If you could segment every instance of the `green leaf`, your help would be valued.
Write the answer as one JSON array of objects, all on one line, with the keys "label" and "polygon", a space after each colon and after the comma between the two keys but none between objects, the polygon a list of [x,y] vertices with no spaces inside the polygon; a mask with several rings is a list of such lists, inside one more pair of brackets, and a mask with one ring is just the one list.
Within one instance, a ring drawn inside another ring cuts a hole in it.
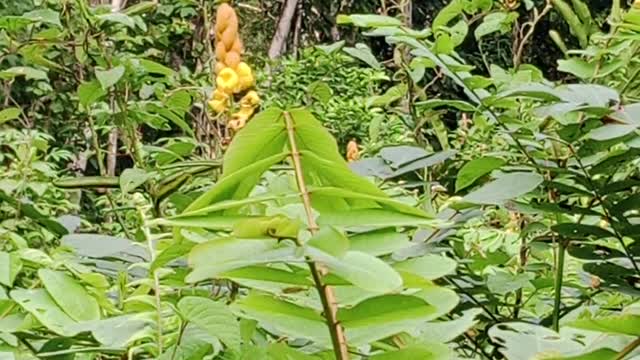
[{"label": "green leaf", "polygon": [[373,27],[396,26],[401,26],[402,22],[398,19],[393,17],[388,16],[376,15],[361,15],[361,14],[343,15],[341,14],[337,16],[337,23],[342,25],[347,24],[352,24],[358,27]]},{"label": "green leaf", "polygon": [[307,255],[312,259],[326,265],[330,273],[338,276],[358,287],[364,290],[376,293],[384,293],[398,290],[402,285],[402,279],[398,273],[390,266],[385,262],[375,257],[362,252],[352,251],[348,251],[341,258],[337,258],[319,249],[309,246],[306,250]]},{"label": "green leaf", "polygon": [[133,19],[127,15],[121,12],[109,12],[111,13],[102,14],[97,16],[98,19],[104,22],[109,22],[114,23],[121,24],[130,28],[133,29],[135,28],[135,23]]},{"label": "green leaf", "polygon": [[491,34],[495,32],[499,32],[503,34],[509,31],[513,22],[518,18],[518,12],[494,12],[487,15],[483,18],[483,22],[475,29],[474,34],[475,38],[478,40],[487,35]]},{"label": "green leaf", "polygon": [[431,360],[448,360],[453,358],[453,355],[448,347],[442,344],[436,343],[432,343],[433,339],[424,344],[413,344],[396,351],[391,351],[369,357],[370,360],[406,360],[410,359]]},{"label": "green leaf", "polygon": [[475,159],[465,164],[458,173],[456,180],[455,187],[457,192],[473,184],[478,179],[488,174],[492,171],[501,167],[506,163],[503,159],[488,156],[476,159]]},{"label": "green leaf", "polygon": [[456,261],[446,257],[430,254],[422,256],[394,264],[393,267],[399,271],[409,272],[414,274],[419,275],[428,280],[435,280],[444,276],[454,273],[457,266]]},{"label": "green leaf", "polygon": [[499,271],[493,274],[489,274],[487,284],[488,289],[493,293],[503,295],[526,287],[530,287],[531,283],[528,275],[524,273],[513,274],[506,271]]},{"label": "green leaf", "polygon": [[367,99],[366,104],[367,107],[385,107],[402,98],[407,92],[408,88],[406,84],[400,84],[392,87],[387,90],[383,95],[373,96]]},{"label": "green leaf", "polygon": [[464,5],[463,1],[457,0],[453,0],[448,3],[444,8],[440,10],[434,19],[432,23],[432,30],[435,32],[447,27],[449,23],[460,15],[462,15]]},{"label": "green leaf", "polygon": [[[185,211],[188,212],[198,210],[211,204],[226,200],[245,198],[255,186],[264,172],[272,166],[282,161],[289,154],[285,153],[280,153],[252,163],[244,166],[235,171],[231,174],[224,177],[219,181],[209,190],[193,201]],[[254,118],[249,124],[255,122]],[[226,159],[224,164],[228,164]],[[243,131],[247,130],[246,127]]]},{"label": "green leaf", "polygon": [[30,290],[24,289],[12,290],[9,296],[24,309],[37,319],[43,326],[56,333],[63,336],[74,336],[76,333],[70,329],[76,322],[63,311],[54,301],[49,295],[45,289],[34,289]]},{"label": "green leaf", "polygon": [[[218,277],[222,273],[252,265],[289,261],[296,261],[301,260],[296,254],[295,248],[286,246],[282,247],[278,247],[278,240],[272,239],[248,239],[222,238],[195,245],[191,251],[188,258],[189,265],[195,269],[187,276],[186,281],[191,282],[197,282],[205,279]],[[211,259],[216,259],[212,263]]]},{"label": "green leaf", "polygon": [[123,171],[119,179],[121,191],[124,193],[128,193],[134,190],[143,184],[153,176],[142,169],[136,168],[128,168]]},{"label": "green leaf", "polygon": [[430,322],[423,325],[420,330],[420,336],[424,341],[445,342],[452,341],[464,334],[467,330],[471,328],[477,323],[476,318],[483,311],[480,309],[470,309],[465,311],[464,311],[462,316],[454,320],[434,322]]},{"label": "green leaf", "polygon": [[6,70],[0,71],[0,78],[5,79],[12,79],[19,76],[24,76],[28,80],[48,80],[48,76],[46,72],[32,67],[24,66],[18,66],[16,67],[12,67]]},{"label": "green leaf", "polygon": [[387,255],[392,253],[397,250],[405,248],[411,245],[409,237],[406,233],[399,232],[392,228],[393,229],[382,229],[375,231],[371,231],[355,235],[349,238],[351,250],[363,252],[375,256]]},{"label": "green leaf", "polygon": [[580,319],[572,321],[566,324],[571,327],[594,331],[615,334],[623,334],[637,337],[640,336],[640,315],[632,314],[623,314],[621,315],[616,315],[592,318],[590,319]]},{"label": "green leaf", "polygon": [[350,345],[355,346],[361,345],[391,336],[401,332],[413,332],[420,324],[432,319],[437,309],[419,297],[394,294],[395,295],[384,295],[368,299],[351,308],[346,308],[338,310],[338,319],[345,328],[345,333]]},{"label": "green leaf", "polygon": [[287,134],[281,109],[271,108],[261,112],[252,119],[234,138],[225,154],[223,164],[223,178],[260,161],[283,152],[287,138]]},{"label": "green leaf", "polygon": [[349,249],[349,240],[344,233],[330,226],[322,226],[319,231],[308,240],[307,245],[315,247],[332,256],[340,258],[344,256]]},{"label": "green leaf", "polygon": [[326,104],[332,99],[333,93],[330,86],[324,81],[318,80],[318,81],[311,83],[308,88],[307,93],[313,98],[320,101],[324,104]]},{"label": "green leaf", "polygon": [[468,112],[472,112],[476,110],[476,107],[466,101],[458,100],[431,99],[426,101],[416,102],[414,105],[422,109],[435,109],[441,107],[451,107],[461,111]]},{"label": "green leaf", "polygon": [[537,188],[543,181],[543,177],[538,174],[521,172],[501,174],[499,177],[478,189],[466,195],[463,199],[463,201],[476,204],[492,204],[499,205],[508,200],[514,199],[530,192]]},{"label": "green leaf", "polygon": [[587,135],[590,138],[597,141],[604,141],[622,137],[632,133],[638,129],[638,125],[636,125],[609,124],[597,128],[590,131]]},{"label": "green leaf", "polygon": [[224,272],[219,276],[226,278],[242,283],[242,280],[253,280],[306,286],[313,286],[313,282],[309,279],[311,275],[307,272],[294,272],[267,266],[249,266]]},{"label": "green leaf", "polygon": [[557,70],[563,72],[569,73],[579,78],[584,79],[589,79],[595,75],[596,71],[596,63],[590,63],[582,59],[578,58],[570,58],[565,60],[558,60],[558,65]]},{"label": "green leaf", "polygon": [[581,352],[584,346],[579,342],[561,335],[545,327],[531,324],[511,322],[512,323],[503,323],[492,326],[489,330],[489,335],[493,341],[501,347],[500,352],[504,355],[506,359],[532,359],[539,358],[539,354],[569,355]]},{"label": "green leaf", "polygon": [[36,10],[25,13],[20,17],[30,20],[34,22],[39,22],[46,23],[62,27],[59,16],[58,12],[54,11],[50,9],[39,9],[41,10]]},{"label": "green leaf", "polygon": [[19,108],[15,107],[9,107],[11,108],[6,108],[1,111],[0,112],[0,124],[9,121],[19,118],[19,117],[22,112],[23,111]]},{"label": "green leaf", "polygon": [[106,319],[90,321],[86,321],[72,325],[68,329],[74,333],[87,332],[91,332],[94,338],[103,346],[115,348],[124,348],[131,342],[137,339],[153,321],[145,318],[145,314],[129,314],[125,315],[112,317]]},{"label": "green leaf", "polygon": [[22,262],[18,254],[14,253],[8,253],[0,250],[0,283],[10,288],[12,287],[16,277],[22,268]]},{"label": "green leaf", "polygon": [[146,59],[139,59],[140,65],[144,68],[146,72],[153,74],[157,74],[166,76],[170,77],[175,75],[175,71],[163,65],[153,61]]},{"label": "green leaf", "polygon": [[240,327],[236,318],[232,313],[227,305],[207,298],[199,297],[189,296],[181,299],[178,303],[177,307],[184,319],[206,330],[209,335],[218,338],[227,346],[232,349],[238,350],[240,347]]},{"label": "green leaf", "polygon": [[343,48],[343,51],[355,58],[362,61],[371,67],[375,69],[381,69],[382,66],[377,60],[371,51],[371,49],[365,44],[361,43],[357,43],[354,47],[347,47]]},{"label": "green leaf", "polygon": [[172,244],[161,252],[156,257],[151,264],[150,269],[150,273],[160,268],[174,260],[182,257],[187,255],[192,249],[195,245],[195,243],[188,241],[184,241],[174,244]]},{"label": "green leaf", "polygon": [[77,94],[79,99],[79,103],[85,107],[88,107],[93,104],[104,96],[106,92],[98,81],[94,80],[88,82],[84,82],[79,85]]},{"label": "green leaf", "polygon": [[269,237],[277,239],[297,239],[301,225],[299,221],[290,219],[282,215],[275,215],[277,216],[269,217],[251,218],[239,221],[234,225],[234,229],[232,235],[238,238],[269,238]]},{"label": "green leaf", "polygon": [[579,238],[577,239],[593,236],[597,238],[603,238],[614,237],[614,234],[604,229],[597,226],[591,225],[571,223],[564,223],[560,224],[552,225],[551,229],[561,235],[567,238]]},{"label": "green leaf", "polygon": [[72,318],[77,321],[88,321],[100,319],[100,309],[96,300],[74,279],[62,272],[46,269],[39,269],[38,275],[44,286],[49,294],[60,307],[63,310]]},{"label": "green leaf", "polygon": [[250,293],[249,295],[233,303],[231,307],[239,316],[255,320],[279,334],[287,335],[293,338],[304,338],[312,340],[322,346],[330,346],[329,332],[324,319],[320,314],[311,309],[297,305],[265,295],[260,295],[256,293]]},{"label": "green leaf", "polygon": [[102,70],[96,69],[95,72],[97,78],[103,89],[103,90],[107,90],[114,85],[121,79],[125,72],[124,66],[118,66],[108,70]]},{"label": "green leaf", "polygon": [[334,211],[321,214],[318,219],[319,225],[330,225],[340,227],[363,227],[370,226],[379,228],[393,226],[416,226],[432,224],[433,220],[420,216],[406,214],[395,211],[376,209],[365,209],[361,210]]}]

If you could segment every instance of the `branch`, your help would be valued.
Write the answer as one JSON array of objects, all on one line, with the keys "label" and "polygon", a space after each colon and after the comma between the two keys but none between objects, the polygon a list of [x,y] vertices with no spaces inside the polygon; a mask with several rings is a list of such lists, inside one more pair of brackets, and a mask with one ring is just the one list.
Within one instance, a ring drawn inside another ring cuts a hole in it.
[{"label": "branch", "polygon": [[298,0],[287,0],[282,11],[275,34],[272,40],[268,53],[269,59],[274,59],[282,55],[286,41],[289,35],[291,29],[293,17],[297,6]]},{"label": "branch", "polygon": [[[343,329],[337,318],[337,302],[332,288],[323,283],[322,278],[326,273],[326,269],[307,258],[307,262],[322,303],[324,316],[329,327],[332,342],[336,360],[349,360],[348,349]],[[295,138],[295,127],[294,122],[291,116],[288,112],[284,112],[284,117],[286,124],[294,170],[299,191],[300,191],[307,219],[308,228],[312,235],[316,234],[319,228],[315,220],[312,210],[310,197],[307,189],[302,170],[300,159],[300,155]],[[303,244],[298,242],[299,246]]]}]

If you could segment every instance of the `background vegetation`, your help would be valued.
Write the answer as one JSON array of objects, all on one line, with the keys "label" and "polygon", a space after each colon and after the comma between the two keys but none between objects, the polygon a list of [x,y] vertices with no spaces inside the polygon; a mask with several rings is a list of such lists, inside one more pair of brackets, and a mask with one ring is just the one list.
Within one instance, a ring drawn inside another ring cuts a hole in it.
[{"label": "background vegetation", "polygon": [[639,172],[640,82],[640,6],[631,3],[578,0],[375,0],[253,0],[231,2],[238,15],[243,60],[251,67],[260,104],[245,126],[235,126],[244,105],[240,95],[227,94],[223,110],[208,105],[221,88],[216,11],[221,2],[202,0],[118,1],[74,0],[5,0],[0,5],[0,359],[583,359],[640,359],[640,266],[640,176]]}]

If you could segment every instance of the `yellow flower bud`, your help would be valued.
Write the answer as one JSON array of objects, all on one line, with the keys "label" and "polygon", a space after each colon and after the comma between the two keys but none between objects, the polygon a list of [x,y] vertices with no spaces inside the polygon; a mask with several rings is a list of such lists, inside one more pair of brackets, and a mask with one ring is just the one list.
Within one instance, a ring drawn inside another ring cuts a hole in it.
[{"label": "yellow flower bud", "polygon": [[214,112],[219,113],[226,111],[227,107],[227,103],[226,101],[216,100],[210,100],[208,103],[209,106]]},{"label": "yellow flower bud", "polygon": [[260,98],[256,91],[251,90],[253,91],[246,92],[248,93],[241,99],[240,103],[242,107],[253,107],[257,106],[260,102]]},{"label": "yellow flower bud", "polygon": [[212,99],[222,101],[226,101],[229,99],[229,95],[219,89],[215,89],[212,95]]},{"label": "yellow flower bud", "polygon": [[238,86],[239,79],[238,76],[234,70],[230,68],[226,68],[221,70],[216,79],[216,83],[219,89],[226,93],[230,93],[234,91]]},{"label": "yellow flower bud", "polygon": [[245,90],[253,86],[255,82],[254,76],[252,70],[250,66],[244,62],[240,62],[236,68],[236,72],[239,78],[239,91]]}]

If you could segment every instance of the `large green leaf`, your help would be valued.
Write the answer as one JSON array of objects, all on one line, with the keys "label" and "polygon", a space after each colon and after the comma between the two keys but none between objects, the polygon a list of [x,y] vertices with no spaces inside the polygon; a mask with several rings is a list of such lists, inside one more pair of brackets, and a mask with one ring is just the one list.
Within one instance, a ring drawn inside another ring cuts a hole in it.
[{"label": "large green leaf", "polygon": [[409,237],[406,233],[396,231],[395,229],[382,229],[358,234],[349,238],[351,250],[364,252],[374,256],[388,255],[396,251],[407,247],[411,245]]},{"label": "large green leaf", "polygon": [[361,209],[363,210],[340,211],[329,212],[321,214],[317,222],[322,225],[331,225],[339,227],[362,227],[369,226],[373,227],[406,226],[413,226],[428,225],[433,223],[433,220],[419,216],[400,213],[395,211],[380,209]]},{"label": "large green leaf", "polygon": [[125,347],[133,341],[144,335],[146,329],[149,325],[153,324],[153,320],[146,318],[146,314],[129,314],[92,321],[86,321],[70,326],[69,330],[73,332],[91,332],[94,338],[101,344],[106,347],[119,348]]},{"label": "large green leaf", "polygon": [[422,256],[394,264],[393,266],[396,270],[413,273],[421,276],[429,280],[434,280],[450,274],[454,272],[457,265],[456,261],[446,257],[430,254]]},{"label": "large green leaf", "polygon": [[106,91],[101,85],[101,83],[95,80],[93,80],[88,82],[84,82],[79,85],[77,93],[80,104],[86,107],[90,106],[101,98],[106,95]]},{"label": "large green leaf", "polygon": [[60,307],[72,318],[77,321],[88,321],[100,319],[100,309],[97,302],[76,280],[62,272],[46,269],[40,269],[38,272],[39,277],[49,294]]},{"label": "large green leaf", "polygon": [[273,156],[282,152],[287,140],[287,134],[282,110],[277,108],[271,108],[261,112],[252,119],[234,138],[224,156],[223,174],[223,178],[257,162]]},{"label": "large green leaf", "polygon": [[231,237],[227,238],[221,238],[196,245],[191,251],[188,258],[189,264],[194,270],[187,276],[186,280],[190,282],[195,282],[210,278],[216,277],[221,273],[253,265],[297,260],[301,260],[296,256],[295,247],[279,246],[277,239],[239,239]]},{"label": "large green leaf", "polygon": [[317,261],[327,266],[330,273],[338,276],[350,282],[354,285],[362,289],[376,293],[386,293],[400,289],[402,285],[402,278],[394,269],[385,262],[375,257],[362,252],[352,251],[346,252],[342,257],[338,258],[313,247],[308,247],[305,252],[312,260]]},{"label": "large green leaf", "polygon": [[22,112],[23,111],[19,108],[15,107],[4,108],[0,113],[0,124],[4,123],[5,122],[19,118],[19,117]]},{"label": "large green leaf", "polygon": [[394,26],[399,26],[403,23],[398,19],[393,17],[387,16],[378,15],[370,14],[360,14],[344,15],[340,14],[337,18],[337,24],[352,24],[359,27],[371,27]]},{"label": "large green leaf", "polygon": [[302,108],[288,111],[294,123],[295,139],[299,151],[307,153],[311,153],[320,158],[327,160],[337,166],[342,168],[346,168],[346,162],[341,156],[335,139],[313,115],[309,110]]},{"label": "large green leaf", "polygon": [[477,322],[476,317],[483,311],[480,309],[470,309],[465,311],[462,316],[454,320],[447,321],[429,322],[420,327],[420,337],[425,341],[447,342],[452,341],[462,335]]},{"label": "large green leaf", "polygon": [[640,337],[640,315],[632,314],[624,314],[620,315],[616,315],[592,318],[590,319],[580,319],[569,322],[567,325],[572,327],[601,332],[616,334],[622,334]]},{"label": "large green leaf", "polygon": [[[587,348],[586,344],[595,343],[601,336],[601,334],[595,333],[581,333],[581,339],[575,339],[568,333],[562,332],[559,334],[547,328],[537,325],[525,323],[509,322],[511,323],[503,323],[492,326],[489,330],[489,336],[499,347],[506,359],[564,359],[565,355],[569,359],[573,359],[573,355],[583,353]],[[594,359],[603,360],[608,359],[605,357],[601,358],[577,357],[575,359]]]},{"label": "large green leaf", "polygon": [[103,89],[103,90],[107,90],[114,85],[121,79],[125,72],[124,66],[118,66],[112,69],[104,70],[96,70],[95,73],[98,80]]},{"label": "large green leaf", "polygon": [[330,226],[322,226],[319,231],[310,238],[307,243],[308,246],[312,246],[332,256],[340,258],[346,254],[350,247],[349,240],[344,233]]},{"label": "large green leaf", "polygon": [[231,305],[232,309],[240,316],[256,320],[263,325],[281,334],[296,338],[304,338],[312,340],[322,346],[329,346],[330,343],[329,334],[324,318],[314,310],[274,298],[270,296],[253,293],[241,299]]},{"label": "large green leaf", "polygon": [[505,164],[505,161],[499,158],[488,156],[476,159],[475,159],[465,164],[458,173],[456,180],[455,187],[457,192],[473,184],[478,179]]},{"label": "large green leaf", "polygon": [[17,254],[0,251],[0,283],[10,288],[11,288],[16,277],[22,268],[22,262]]},{"label": "large green leaf", "polygon": [[197,325],[206,330],[209,335],[219,338],[225,345],[233,349],[239,349],[240,345],[240,327],[236,318],[232,313],[227,305],[207,298],[190,296],[181,299],[178,303],[177,307],[183,317],[188,321]]},{"label": "large green leaf", "polygon": [[366,44],[362,43],[358,43],[353,47],[344,47],[342,50],[353,57],[362,61],[371,67],[375,69],[381,69],[381,64],[377,60],[371,50]]},{"label": "large green leaf", "polygon": [[11,291],[10,296],[16,302],[39,321],[43,326],[56,333],[65,336],[73,336],[77,333],[71,329],[76,322],[59,307],[49,295],[45,289],[35,289],[31,290],[21,289]]},{"label": "large green leaf", "polygon": [[476,204],[494,204],[499,205],[504,203],[505,201],[513,199],[526,194],[538,187],[544,181],[543,177],[538,174],[521,172],[503,174],[491,182],[468,194],[462,199],[464,201]]},{"label": "large green leaf", "polygon": [[217,183],[209,190],[193,201],[185,211],[188,212],[198,210],[211,204],[226,200],[245,198],[256,185],[263,173],[273,165],[282,161],[288,154],[286,153],[281,153],[263,159],[252,164],[244,167],[230,175],[226,176]]},{"label": "large green leaf", "polygon": [[407,295],[383,295],[365,300],[351,308],[338,310],[338,319],[344,327],[349,344],[354,345],[360,345],[388,337],[401,332],[414,331],[420,324],[431,319],[436,309],[421,298]]},{"label": "large green leaf", "polygon": [[418,344],[410,345],[399,350],[387,352],[369,357],[370,360],[407,360],[411,359],[430,360],[451,360],[453,355],[448,347],[442,344],[434,343],[431,340],[424,344]]}]

